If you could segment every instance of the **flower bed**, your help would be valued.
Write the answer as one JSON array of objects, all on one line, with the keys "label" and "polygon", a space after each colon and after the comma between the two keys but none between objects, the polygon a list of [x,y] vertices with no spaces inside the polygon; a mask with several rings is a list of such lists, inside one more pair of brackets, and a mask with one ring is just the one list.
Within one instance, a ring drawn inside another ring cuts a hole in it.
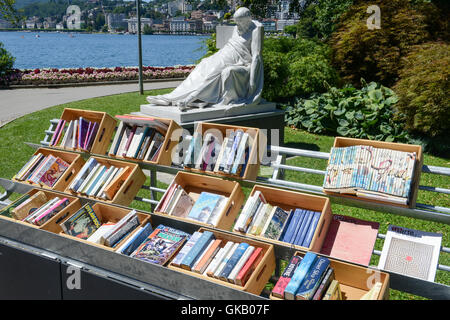
[{"label": "flower bed", "polygon": [[[137,80],[139,76],[139,69],[135,67],[96,68],[91,68],[66,69],[49,68],[32,70],[30,69],[23,70],[15,69],[8,75],[6,79],[0,79],[0,83],[7,83],[10,85],[39,85],[52,84],[73,83],[96,82],[118,81],[131,80]],[[143,76],[144,80],[152,79],[185,78],[192,71],[195,66],[157,67],[143,66]]]}]

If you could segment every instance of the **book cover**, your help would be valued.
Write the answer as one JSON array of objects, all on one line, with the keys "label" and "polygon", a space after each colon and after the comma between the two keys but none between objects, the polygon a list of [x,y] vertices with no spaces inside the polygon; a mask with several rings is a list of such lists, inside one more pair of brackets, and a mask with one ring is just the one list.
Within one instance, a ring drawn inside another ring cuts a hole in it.
[{"label": "book cover", "polygon": [[254,252],[255,248],[254,246],[248,246],[244,253],[238,261],[230,273],[227,278],[228,282],[233,283],[235,283],[235,280],[240,270],[241,270],[252,254]]},{"label": "book cover", "polygon": [[60,224],[65,233],[78,238],[86,239],[98,229],[101,225],[101,224],[90,204],[86,204],[70,218],[64,222]]},{"label": "book cover", "polygon": [[296,299],[307,300],[312,300],[313,297],[320,284],[320,283],[328,268],[330,264],[329,258],[322,257],[318,257],[302,283],[296,294]]},{"label": "book cover", "polygon": [[429,281],[434,281],[436,273],[442,239],[442,234],[405,228],[393,225],[389,225],[386,235],[378,266],[379,269],[393,272]]},{"label": "book cover", "polygon": [[234,242],[228,240],[224,247],[222,247],[213,259],[212,261],[204,273],[205,274],[210,277],[214,277],[214,275],[224,259],[228,254],[234,245]]},{"label": "book cover", "polygon": [[110,247],[114,247],[117,244],[127,235],[139,226],[140,222],[135,210],[133,210],[128,217],[126,216],[118,222],[115,226],[104,239],[104,244]]},{"label": "book cover", "polygon": [[230,151],[227,155],[226,166],[225,164],[224,172],[229,174],[233,164],[235,160],[236,153],[240,142],[243,135],[243,131],[239,129],[236,132],[234,139],[233,144]]},{"label": "book cover", "polygon": [[213,211],[206,222],[206,223],[214,226],[215,228],[217,225],[228,202],[228,198],[223,196],[221,196],[221,197]]},{"label": "book cover", "polygon": [[201,237],[202,233],[197,231],[195,232],[194,232],[190,238],[175,257],[172,262],[172,264],[179,267],[181,262],[186,254],[187,254],[199,238]]},{"label": "book cover", "polygon": [[326,273],[314,295],[313,300],[321,300],[324,295],[330,284],[335,278],[334,273],[334,269],[330,267],[329,267],[327,272]]},{"label": "book cover", "polygon": [[307,252],[300,263],[295,272],[285,289],[284,298],[288,300],[295,300],[295,296],[297,292],[305,278],[307,274],[316,260],[317,256],[316,254],[311,252]]},{"label": "book cover", "polygon": [[333,214],[328,230],[321,249],[320,253],[336,258],[368,266],[369,265],[373,250],[377,237],[379,227],[379,223],[368,221],[346,216]]},{"label": "book cover", "polygon": [[52,166],[56,161],[58,159],[52,155],[48,155],[46,160],[40,167],[36,169],[30,179],[27,179],[30,181],[34,183],[39,183],[41,178]]},{"label": "book cover", "polygon": [[0,215],[12,218],[13,217],[12,210],[24,202],[29,198],[30,198],[30,195],[26,194],[7,206],[1,209],[0,210]]},{"label": "book cover", "polygon": [[220,279],[226,282],[229,275],[237,263],[249,246],[249,244],[247,243],[240,243],[224,267],[219,276],[219,280]]},{"label": "book cover", "polygon": [[272,239],[277,240],[280,234],[289,215],[292,211],[292,210],[288,212],[278,207],[277,207],[270,221],[266,230],[262,236],[268,238]]},{"label": "book cover", "polygon": [[235,279],[236,284],[241,286],[245,286],[245,285],[260,262],[263,256],[263,250],[260,246],[254,250],[254,251],[250,257],[239,272]]},{"label": "book cover", "polygon": [[44,192],[38,190],[34,195],[30,196],[24,201],[19,204],[15,207],[10,210],[12,217],[18,220],[22,220],[34,212],[48,201],[48,200]]},{"label": "book cover", "polygon": [[126,255],[131,255],[153,231],[153,229],[150,223],[147,223],[146,225],[139,230],[124,244],[123,248],[119,248],[118,251],[119,252]]},{"label": "book cover", "polygon": [[204,231],[201,236],[191,249],[185,256],[180,264],[181,267],[190,271],[196,259],[205,249],[209,243],[211,239],[214,239],[214,236],[212,232],[208,231]]},{"label": "book cover", "polygon": [[183,244],[187,238],[186,235],[175,233],[165,229],[158,229],[156,234],[153,237],[149,238],[142,243],[131,256],[148,262],[157,264],[162,265],[166,264],[168,260],[172,257]]},{"label": "book cover", "polygon": [[272,295],[279,298],[283,299],[284,297],[284,291],[289,282],[293,276],[295,271],[300,263],[302,259],[300,256],[293,256],[290,261],[289,263],[278,280],[272,291]]},{"label": "book cover", "polygon": [[117,151],[118,148],[124,132],[124,125],[123,121],[120,121],[110,148],[109,153],[111,155],[116,155]]},{"label": "book cover", "polygon": [[102,224],[94,233],[89,236],[86,240],[93,243],[102,244],[101,239],[104,234],[113,228],[114,228],[115,223],[109,222]]},{"label": "book cover", "polygon": [[222,242],[222,240],[216,239],[217,240],[212,240],[212,244],[211,245],[202,257],[194,268],[193,271],[197,273],[203,273],[211,262],[214,257],[219,250],[220,249],[220,245]]},{"label": "book cover", "polygon": [[198,221],[206,223],[208,219],[216,207],[219,201],[224,197],[220,195],[207,192],[201,192],[200,196],[194,204],[187,217]]},{"label": "book cover", "polygon": [[57,157],[55,161],[50,167],[41,177],[38,181],[50,187],[53,187],[60,177],[62,176],[69,166],[69,163],[65,162],[65,161],[58,157]]}]

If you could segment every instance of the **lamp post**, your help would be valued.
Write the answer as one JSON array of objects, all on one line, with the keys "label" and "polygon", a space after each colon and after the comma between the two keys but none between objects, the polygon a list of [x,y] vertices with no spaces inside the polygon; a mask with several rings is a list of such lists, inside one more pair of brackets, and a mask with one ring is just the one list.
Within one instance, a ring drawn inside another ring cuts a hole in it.
[{"label": "lamp post", "polygon": [[144,94],[143,87],[142,57],[142,50],[141,29],[141,12],[140,8],[141,6],[141,2],[140,0],[136,0],[137,14],[137,27],[138,39],[138,43],[139,71],[139,91],[142,96]]}]

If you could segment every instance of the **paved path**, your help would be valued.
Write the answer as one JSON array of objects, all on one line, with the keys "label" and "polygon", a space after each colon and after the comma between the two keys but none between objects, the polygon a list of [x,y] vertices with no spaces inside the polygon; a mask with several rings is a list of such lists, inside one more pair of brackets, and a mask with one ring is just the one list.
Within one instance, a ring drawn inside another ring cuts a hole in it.
[{"label": "paved path", "polygon": [[[65,103],[92,98],[97,97],[123,93],[130,92],[135,92],[139,91],[139,87],[137,83],[135,84],[123,84],[75,87],[49,88],[34,88],[20,89],[0,90],[0,127],[11,121],[27,114],[53,106]],[[164,81],[162,82],[152,82],[144,83],[144,90],[160,89],[165,88],[174,88],[182,81]]]}]

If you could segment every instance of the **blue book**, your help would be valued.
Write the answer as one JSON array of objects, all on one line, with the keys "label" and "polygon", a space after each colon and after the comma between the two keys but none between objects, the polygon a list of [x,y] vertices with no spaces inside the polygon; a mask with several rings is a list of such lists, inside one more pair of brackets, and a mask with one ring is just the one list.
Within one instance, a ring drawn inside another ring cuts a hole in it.
[{"label": "blue book", "polygon": [[219,278],[227,282],[227,278],[235,266],[246,250],[249,246],[249,244],[245,243],[240,243],[239,245],[230,258],[224,267],[222,271],[219,276]]},{"label": "blue book", "polygon": [[301,212],[301,214],[297,223],[295,226],[295,229],[294,229],[291,237],[288,242],[289,243],[294,244],[298,234],[299,234],[300,231],[306,216],[307,216],[307,210],[302,209]]},{"label": "blue book", "polygon": [[183,259],[181,263],[181,267],[190,271],[197,258],[206,248],[211,240],[215,238],[212,232],[208,231],[204,231],[202,235]]},{"label": "blue book", "polygon": [[86,192],[87,195],[90,196],[92,191],[93,191],[94,187],[96,186],[98,182],[104,174],[108,168],[107,169],[104,165],[100,172],[95,179],[91,184],[89,188]]},{"label": "blue book", "polygon": [[321,215],[321,212],[313,212],[313,217],[311,222],[304,240],[303,241],[301,245],[302,246],[307,248],[309,247],[316,229],[317,225]]},{"label": "blue book", "polygon": [[300,287],[296,294],[297,300],[312,300],[312,299],[322,280],[329,267],[330,263],[329,259],[322,257],[318,257],[313,265],[310,269]]},{"label": "blue book", "polygon": [[293,276],[286,287],[284,293],[284,298],[288,300],[295,300],[296,294],[307,274],[317,257],[316,253],[307,252],[299,265],[295,271]]},{"label": "blue book", "polygon": [[139,142],[138,146],[134,155],[133,158],[137,158],[138,155],[144,141],[148,134],[150,128],[149,127],[145,127],[143,134]]},{"label": "blue book", "polygon": [[223,196],[207,192],[201,192],[200,196],[194,204],[189,213],[187,217],[201,222],[206,223],[216,207],[221,199],[223,199]]},{"label": "blue book", "polygon": [[78,174],[75,179],[77,181],[73,183],[73,187],[72,190],[77,191],[78,189],[81,185],[84,180],[91,171],[97,164],[98,163],[95,159],[91,157],[85,164],[82,168]]},{"label": "blue book", "polygon": [[312,219],[313,213],[312,211],[308,210],[306,210],[304,220],[303,218],[302,224],[297,234],[295,240],[291,243],[297,245],[301,245],[305,237],[310,223]]},{"label": "blue book", "polygon": [[289,219],[286,224],[287,227],[285,227],[286,231],[284,231],[284,233],[282,237],[280,237],[281,241],[282,241],[290,243],[291,239],[295,233],[294,233],[299,222],[303,216],[302,212],[304,211],[301,209],[296,209],[293,214],[291,214]]},{"label": "blue book", "polygon": [[152,233],[153,229],[150,223],[147,223],[145,226],[134,235],[126,247],[125,247],[119,252],[126,255],[129,255],[134,252],[145,239]]}]

